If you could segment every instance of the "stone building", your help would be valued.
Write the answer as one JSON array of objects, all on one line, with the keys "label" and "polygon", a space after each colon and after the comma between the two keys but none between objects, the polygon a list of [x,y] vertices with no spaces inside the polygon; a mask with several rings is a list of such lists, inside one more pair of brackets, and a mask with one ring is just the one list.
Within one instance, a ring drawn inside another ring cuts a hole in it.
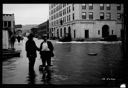
[{"label": "stone building", "polygon": [[85,39],[92,38],[102,38],[106,37],[110,35],[115,35],[119,38],[121,37],[122,23],[123,6],[123,4],[88,4],[82,3],[84,4],[50,4],[49,7],[49,28],[50,32],[49,36],[52,37],[64,37],[67,33],[70,34],[71,34],[72,39],[81,38]]},{"label": "stone building", "polygon": [[15,26],[14,28],[15,23],[14,14],[3,14],[3,24],[2,37],[2,47],[3,49],[7,49],[12,48],[10,44],[10,41],[11,35],[15,33]]}]

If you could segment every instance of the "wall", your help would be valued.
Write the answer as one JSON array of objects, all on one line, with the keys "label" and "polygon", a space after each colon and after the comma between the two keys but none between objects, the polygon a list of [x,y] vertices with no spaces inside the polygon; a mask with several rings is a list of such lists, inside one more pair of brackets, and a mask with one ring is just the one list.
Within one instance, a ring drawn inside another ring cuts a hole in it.
[{"label": "wall", "polygon": [[[85,31],[85,30],[89,30],[89,38],[102,38],[102,28],[104,25],[108,25],[109,27],[109,35],[112,35],[112,29],[113,31],[113,35],[117,35],[117,37],[120,37],[120,31],[122,28],[122,24],[116,24],[116,22],[114,21],[96,21],[92,22],[94,21],[90,22],[92,21],[88,22],[87,21],[85,22],[79,22],[73,25],[72,30],[71,28],[72,32],[72,38],[74,38],[74,32],[72,31],[76,30],[76,38],[85,38],[85,33],[84,35]],[[100,34],[98,34],[98,30],[100,30]]]},{"label": "wall", "polygon": [[5,49],[8,49],[9,47],[9,40],[8,31],[7,30],[3,30],[2,33],[2,41],[3,47],[1,48]]}]

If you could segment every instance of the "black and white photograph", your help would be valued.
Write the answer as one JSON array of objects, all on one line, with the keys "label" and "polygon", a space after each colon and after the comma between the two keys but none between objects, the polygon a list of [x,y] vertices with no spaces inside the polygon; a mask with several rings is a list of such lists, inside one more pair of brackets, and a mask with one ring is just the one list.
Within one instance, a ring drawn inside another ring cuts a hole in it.
[{"label": "black and white photograph", "polygon": [[44,3],[46,4],[40,3],[14,3],[3,3],[2,6],[3,11],[2,14],[2,76],[2,84],[18,84],[33,85],[37,84],[42,85],[89,85],[111,87],[126,88],[128,74],[126,73],[127,55],[127,46],[126,42],[127,38],[126,31],[126,22],[127,14],[125,14],[126,8],[124,3]]}]

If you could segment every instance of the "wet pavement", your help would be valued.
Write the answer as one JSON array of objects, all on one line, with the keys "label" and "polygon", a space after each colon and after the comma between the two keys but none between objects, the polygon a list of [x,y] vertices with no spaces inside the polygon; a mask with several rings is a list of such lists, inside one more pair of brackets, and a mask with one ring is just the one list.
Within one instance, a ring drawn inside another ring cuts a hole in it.
[{"label": "wet pavement", "polygon": [[[55,56],[53,57],[52,58],[52,63],[53,65],[48,72],[43,72],[39,71],[39,65],[42,65],[39,53],[38,51],[35,65],[34,70],[33,72],[29,72],[28,67],[28,58],[26,57],[25,44],[27,38],[24,38],[23,43],[22,41],[19,45],[16,41],[15,46],[16,50],[21,50],[21,53],[20,57],[16,57],[3,61],[2,66],[2,83],[5,84],[76,84],[95,85],[114,85],[121,82],[123,80],[120,75],[121,73],[121,63],[122,59],[121,42],[105,42],[101,41],[93,42],[77,42],[63,43],[55,41],[52,41],[53,44],[55,49],[54,52]],[[42,40],[34,39],[38,47],[39,47]],[[91,56],[87,54],[89,53],[97,53],[97,55],[95,56]]]}]

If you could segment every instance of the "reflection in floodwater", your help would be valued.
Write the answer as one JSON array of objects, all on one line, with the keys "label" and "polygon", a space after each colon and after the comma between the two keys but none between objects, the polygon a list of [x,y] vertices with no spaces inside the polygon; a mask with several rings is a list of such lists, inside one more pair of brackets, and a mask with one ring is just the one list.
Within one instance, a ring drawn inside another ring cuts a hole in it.
[{"label": "reflection in floodwater", "polygon": [[[82,42],[68,43],[59,43],[53,42],[54,48],[55,48],[54,52],[55,56],[52,58],[52,62],[53,66],[49,68],[47,68],[41,71],[39,70],[39,66],[42,64],[41,61],[39,53],[37,51],[37,56],[35,64],[34,69],[33,71],[28,71],[29,61],[28,63],[28,58],[26,57],[25,46],[25,40],[22,45],[18,45],[17,44],[18,48],[22,49],[21,57],[16,58],[12,58],[8,60],[3,61],[3,84],[76,84],[97,85],[101,85],[105,84],[106,85],[119,84],[119,83],[124,81],[124,79],[122,79],[123,75],[124,77],[122,68],[123,64],[121,64],[122,58],[121,43],[117,42],[110,43],[106,42],[105,43],[101,42],[88,42],[80,43]],[[41,40],[34,40],[37,44],[37,46],[41,44]],[[97,53],[97,55],[95,56],[91,56],[87,54],[89,53]],[[121,74],[122,76],[119,75]]]},{"label": "reflection in floodwater", "polygon": [[27,78],[28,84],[35,84],[35,80],[36,76],[35,72],[32,68],[30,71],[29,69],[28,77]]},{"label": "reflection in floodwater", "polygon": [[50,80],[51,82],[51,68],[47,66],[45,68],[44,66],[41,70],[40,68],[40,72],[42,75],[41,79],[42,77],[41,81],[44,83],[42,84],[51,84]]}]

